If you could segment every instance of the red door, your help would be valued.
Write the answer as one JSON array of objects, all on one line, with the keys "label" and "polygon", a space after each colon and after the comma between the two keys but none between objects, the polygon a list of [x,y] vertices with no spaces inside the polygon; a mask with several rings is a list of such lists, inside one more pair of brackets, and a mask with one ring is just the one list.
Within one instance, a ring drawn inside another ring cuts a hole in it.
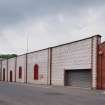
[{"label": "red door", "polygon": [[3,69],[3,81],[5,81],[5,69]]},{"label": "red door", "polygon": [[39,65],[35,64],[34,69],[34,80],[38,80],[38,66]]},{"label": "red door", "polygon": [[23,78],[22,77],[22,67],[20,65],[19,70],[19,79]]},{"label": "red door", "polygon": [[12,82],[12,71],[10,71],[10,82]]}]

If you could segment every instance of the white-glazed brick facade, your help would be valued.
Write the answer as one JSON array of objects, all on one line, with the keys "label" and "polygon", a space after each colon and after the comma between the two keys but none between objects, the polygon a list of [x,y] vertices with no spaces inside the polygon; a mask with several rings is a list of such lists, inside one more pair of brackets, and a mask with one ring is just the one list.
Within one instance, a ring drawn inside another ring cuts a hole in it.
[{"label": "white-glazed brick facade", "polygon": [[[52,49],[52,84],[55,85],[64,85],[64,70],[66,70],[70,69],[68,70],[72,69],[70,70],[77,69],[92,69],[92,64],[91,62],[92,58],[91,59],[92,55],[92,49],[94,54],[93,60],[94,58],[93,62],[94,60],[93,67],[93,75],[95,71],[96,73],[96,62],[95,58],[96,54],[95,56],[96,46],[96,41],[95,39],[92,43],[92,38],[90,38],[83,40],[72,43],[65,45],[59,46]],[[95,79],[94,81],[95,76],[94,74],[93,78],[94,86],[96,82]],[[93,43],[94,43],[93,46],[93,50],[92,48],[92,44]],[[96,37],[93,37],[97,39],[97,35]]]},{"label": "white-glazed brick facade", "polygon": [[[26,82],[26,54],[20,56],[18,56],[16,60],[16,82]],[[19,78],[19,67],[22,67],[22,78]]]},{"label": "white-glazed brick facade", "polygon": [[7,81],[7,60],[3,60],[2,63],[2,81],[3,79],[3,69],[5,69],[5,81]]},{"label": "white-glazed brick facade", "polygon": [[[43,84],[47,84],[48,80],[48,49],[44,50],[31,53],[27,55],[27,81],[28,83]],[[38,78],[39,76],[38,80],[34,80],[34,66],[36,63],[39,67],[39,68],[38,72],[39,70]]]},{"label": "white-glazed brick facade", "polygon": [[[5,81],[10,81],[10,71],[12,71],[12,81],[20,82],[25,83],[25,82],[29,83],[40,84],[48,84],[52,83],[52,85],[59,85],[64,86],[64,74],[65,70],[70,70],[91,69],[91,77],[90,77],[92,82],[91,85],[92,88],[96,88],[97,84],[97,54],[98,50],[97,47],[101,42],[101,37],[97,35],[95,36],[81,40],[66,44],[42,50],[29,53],[28,53],[26,57],[26,54],[15,57],[17,58],[13,58],[6,60],[2,60],[2,62],[0,62],[0,68],[1,72],[0,73],[2,74],[1,78],[3,81],[3,69],[5,69]],[[38,71],[38,80],[34,80],[34,68],[35,64],[37,64],[39,68]],[[19,78],[19,67],[22,67],[22,78]],[[99,42],[98,44],[98,40],[100,40]],[[7,72],[8,70],[8,74]]]},{"label": "white-glazed brick facade", "polygon": [[8,59],[8,81],[10,81],[10,71],[12,71],[12,81],[14,82],[15,81],[15,77],[16,65],[16,58],[10,58],[12,59]]},{"label": "white-glazed brick facade", "polygon": [[0,81],[2,78],[2,61],[0,61]]},{"label": "white-glazed brick facade", "polygon": [[100,45],[100,40],[98,43],[98,39],[99,41],[101,37],[93,37],[92,41],[93,45],[92,58],[92,88],[96,88],[97,86],[97,52],[98,54],[97,50],[98,52],[97,48],[99,43]]}]

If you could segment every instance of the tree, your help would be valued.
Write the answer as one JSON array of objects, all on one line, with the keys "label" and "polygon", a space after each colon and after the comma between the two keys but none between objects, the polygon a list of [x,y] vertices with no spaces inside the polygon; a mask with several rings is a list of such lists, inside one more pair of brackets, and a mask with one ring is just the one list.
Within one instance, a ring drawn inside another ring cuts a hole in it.
[{"label": "tree", "polygon": [[17,55],[15,54],[1,54],[0,57],[0,59],[7,59],[15,57],[17,57]]}]

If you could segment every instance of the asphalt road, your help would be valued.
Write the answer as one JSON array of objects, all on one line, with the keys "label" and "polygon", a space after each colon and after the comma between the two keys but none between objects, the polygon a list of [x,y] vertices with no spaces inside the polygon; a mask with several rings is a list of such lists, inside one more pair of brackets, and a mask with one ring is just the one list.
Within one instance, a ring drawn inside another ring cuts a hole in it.
[{"label": "asphalt road", "polygon": [[94,91],[82,89],[78,89],[63,87],[52,87],[33,85],[25,85],[13,83],[13,84],[10,83],[6,83],[0,82],[0,105],[105,105],[105,96],[104,91]]}]

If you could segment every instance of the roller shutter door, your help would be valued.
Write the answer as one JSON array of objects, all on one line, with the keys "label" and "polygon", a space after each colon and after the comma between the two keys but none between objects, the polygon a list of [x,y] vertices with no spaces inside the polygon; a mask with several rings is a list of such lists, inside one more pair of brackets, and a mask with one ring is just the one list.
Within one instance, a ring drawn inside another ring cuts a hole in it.
[{"label": "roller shutter door", "polygon": [[66,77],[67,75],[66,80],[66,85],[70,86],[79,87],[87,88],[91,87],[91,70],[68,70],[66,73]]}]

